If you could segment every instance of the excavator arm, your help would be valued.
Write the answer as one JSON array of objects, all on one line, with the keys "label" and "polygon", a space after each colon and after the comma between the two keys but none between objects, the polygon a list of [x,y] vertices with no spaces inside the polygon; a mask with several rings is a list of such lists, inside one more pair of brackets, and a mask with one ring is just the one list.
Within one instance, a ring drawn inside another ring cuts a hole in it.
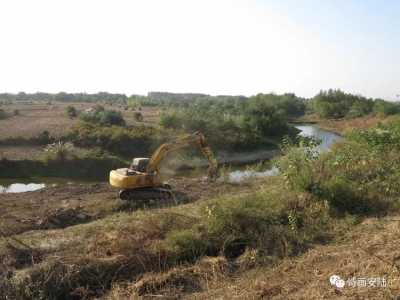
[{"label": "excavator arm", "polygon": [[209,163],[208,178],[209,181],[215,181],[219,177],[219,173],[216,159],[213,154],[211,147],[207,143],[202,133],[198,132],[192,134],[188,134],[182,137],[171,142],[165,143],[158,147],[152,156],[149,161],[148,168],[148,173],[157,173],[161,168],[163,160],[166,154],[183,148],[192,145],[198,145]]}]

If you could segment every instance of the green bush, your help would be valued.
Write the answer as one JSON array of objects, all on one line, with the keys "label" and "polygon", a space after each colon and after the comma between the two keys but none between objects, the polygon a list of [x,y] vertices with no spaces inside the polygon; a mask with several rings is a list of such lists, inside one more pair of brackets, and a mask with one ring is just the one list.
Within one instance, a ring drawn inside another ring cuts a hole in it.
[{"label": "green bush", "polygon": [[85,122],[98,123],[100,120],[101,115],[105,110],[104,106],[97,104],[90,109],[85,111],[79,115],[79,119]]},{"label": "green bush", "polygon": [[363,190],[358,189],[358,185],[354,182],[350,182],[344,178],[333,177],[332,179],[328,180],[323,183],[324,189],[324,195],[327,200],[339,211],[343,213],[347,212],[351,214],[355,214],[364,213],[370,212],[372,208],[371,203],[363,192]]},{"label": "green bush", "polygon": [[65,164],[70,160],[76,157],[74,154],[74,145],[70,142],[65,143],[59,142],[60,143],[49,144],[45,150],[44,149],[43,158],[44,162],[47,164],[53,163],[54,164]]},{"label": "green bush", "polygon": [[121,112],[119,111],[110,110],[106,110],[101,114],[100,118],[99,123],[104,126],[114,125],[119,126],[125,126],[126,124],[125,120],[124,120]]},{"label": "green bush", "polygon": [[79,119],[85,122],[93,123],[97,123],[103,126],[108,126],[112,125],[121,126],[125,126],[126,124],[125,120],[124,120],[121,112],[120,111],[110,110],[105,110],[104,106],[97,104],[93,106],[91,110],[88,110],[80,114]]},{"label": "green bush", "polygon": [[19,115],[20,113],[19,109],[13,109],[12,114],[15,116]]},{"label": "green bush", "polygon": [[67,116],[70,118],[76,117],[77,116],[75,107],[71,105],[66,108]]},{"label": "green bush", "polygon": [[289,136],[284,136],[283,141],[280,148],[285,155],[284,157],[277,157],[272,159],[272,165],[280,171],[288,187],[296,187],[305,190],[309,190],[314,183],[314,177],[310,171],[310,165],[312,161],[316,159],[318,153],[316,149],[323,141],[312,136],[296,136],[299,146],[296,146]]},{"label": "green bush", "polygon": [[101,126],[103,125],[87,122],[79,122],[73,131],[67,132],[63,135],[62,140],[68,140],[79,146],[90,148],[95,146],[119,155],[125,155],[132,157],[149,156],[159,145],[168,140],[168,133],[158,131],[156,128],[144,125],[132,127],[112,126]]},{"label": "green bush", "polygon": [[38,138],[41,142],[45,144],[45,143],[49,143],[51,140],[50,136],[49,135],[49,131],[43,131],[42,133],[38,134]]},{"label": "green bush", "polygon": [[139,112],[134,112],[133,116],[135,121],[140,122],[144,121],[143,120],[143,117],[141,113]]},{"label": "green bush", "polygon": [[0,109],[0,119],[5,119],[7,116],[7,114],[5,110],[4,109]]},{"label": "green bush", "polygon": [[108,156],[108,152],[104,150],[101,147],[95,146],[87,150],[86,151],[84,155],[86,157],[103,157]]}]

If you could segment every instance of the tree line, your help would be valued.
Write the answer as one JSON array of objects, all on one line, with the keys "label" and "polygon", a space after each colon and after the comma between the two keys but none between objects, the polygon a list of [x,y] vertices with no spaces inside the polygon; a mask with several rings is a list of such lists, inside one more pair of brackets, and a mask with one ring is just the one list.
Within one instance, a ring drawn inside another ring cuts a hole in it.
[{"label": "tree line", "polygon": [[293,115],[298,115],[314,113],[323,118],[351,118],[363,116],[369,114],[389,115],[400,113],[400,107],[398,103],[386,101],[379,98],[374,99],[365,97],[359,94],[346,93],[338,89],[330,89],[326,91],[322,90],[312,98],[308,99],[296,96],[294,93],[287,93],[280,95],[274,93],[264,94],[259,94],[250,97],[222,95],[214,96],[198,93],[180,93],[158,92],[150,92],[146,95],[133,94],[128,97],[125,94],[102,92],[96,94],[78,93],[71,93],[61,92],[54,94],[40,92],[32,93],[19,92],[18,94],[6,93],[0,93],[0,105],[9,103],[13,101],[50,101],[74,103],[75,102],[105,104],[137,107],[144,106],[150,106],[180,108],[187,108],[190,106],[212,106],[217,105],[233,112],[239,108],[241,103],[259,101],[272,103],[285,111],[286,114]]},{"label": "tree line", "polygon": [[327,91],[321,91],[313,98],[307,102],[307,113],[315,113],[322,118],[354,118],[364,116],[372,113],[374,114],[386,116],[400,113],[400,105],[396,102],[391,102],[378,98],[377,99],[367,98],[361,95],[346,93],[338,89],[330,89]]}]

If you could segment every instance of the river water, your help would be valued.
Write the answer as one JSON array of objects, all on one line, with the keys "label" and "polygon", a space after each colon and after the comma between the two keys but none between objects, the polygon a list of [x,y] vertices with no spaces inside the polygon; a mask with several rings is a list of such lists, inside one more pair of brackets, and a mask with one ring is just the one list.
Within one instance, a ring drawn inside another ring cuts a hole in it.
[{"label": "river water", "polygon": [[[23,192],[35,190],[56,185],[76,183],[86,184],[90,183],[107,181],[108,178],[101,179],[97,178],[88,178],[84,180],[79,180],[67,178],[44,178],[39,177],[35,178],[22,178],[0,179],[0,193],[10,193]],[[237,166],[229,168],[227,171],[231,180],[240,180],[248,176],[254,175],[261,177],[270,175],[276,173],[278,170],[274,168],[269,168],[264,165],[255,170],[246,166]],[[341,140],[341,136],[332,133],[312,126],[294,126],[301,130],[300,135],[313,135],[317,138],[323,140],[319,150],[325,152],[333,142]],[[172,178],[176,179],[185,176],[190,176],[193,171],[183,171],[175,175],[162,174],[163,180],[168,180]]]}]

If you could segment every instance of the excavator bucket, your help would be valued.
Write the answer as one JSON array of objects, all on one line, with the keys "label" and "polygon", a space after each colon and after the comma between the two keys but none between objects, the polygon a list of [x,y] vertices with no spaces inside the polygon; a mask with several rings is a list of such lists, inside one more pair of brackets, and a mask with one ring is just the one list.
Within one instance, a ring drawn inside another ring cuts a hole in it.
[{"label": "excavator bucket", "polygon": [[207,181],[212,182],[216,181],[220,176],[220,172],[218,168],[216,167],[212,168],[209,168],[208,170],[207,177]]}]

